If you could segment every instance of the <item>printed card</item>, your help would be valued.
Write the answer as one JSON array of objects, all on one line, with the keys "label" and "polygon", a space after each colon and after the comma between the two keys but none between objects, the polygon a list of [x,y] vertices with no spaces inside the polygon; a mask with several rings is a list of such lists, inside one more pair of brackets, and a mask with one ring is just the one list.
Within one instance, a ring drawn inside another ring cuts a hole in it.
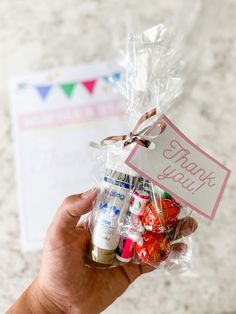
[{"label": "printed card", "polygon": [[21,229],[21,241],[23,250],[33,250],[41,248],[46,231],[58,207],[66,196],[79,193],[91,187],[93,183],[92,174],[93,167],[92,150],[88,145],[90,141],[98,141],[111,134],[126,134],[125,121],[122,110],[122,100],[118,94],[116,82],[120,80],[120,68],[112,62],[97,63],[49,70],[20,77],[13,80],[11,86],[12,111],[16,157],[17,179],[18,185]]},{"label": "printed card", "polygon": [[155,150],[147,149],[137,145],[136,146],[126,160],[126,164],[142,176],[146,178],[162,189],[167,191],[183,203],[207,218],[212,219],[215,214],[230,174],[230,170],[205,152],[188,139],[165,115],[162,119],[167,126],[164,132],[159,135],[159,128],[156,123],[153,128],[149,131],[149,135],[154,136]]}]

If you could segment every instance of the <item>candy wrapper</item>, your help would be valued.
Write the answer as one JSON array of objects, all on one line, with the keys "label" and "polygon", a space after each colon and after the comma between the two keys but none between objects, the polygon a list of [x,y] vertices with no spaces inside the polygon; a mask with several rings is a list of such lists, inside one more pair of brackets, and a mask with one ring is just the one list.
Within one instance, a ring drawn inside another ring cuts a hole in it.
[{"label": "candy wrapper", "polygon": [[161,118],[161,114],[169,109],[181,92],[182,85],[181,72],[182,65],[179,61],[179,56],[172,43],[171,38],[166,28],[162,25],[158,25],[140,34],[129,34],[127,41],[127,49],[123,63],[125,69],[122,83],[120,89],[126,98],[126,109],[129,127],[132,131],[127,135],[111,136],[103,140],[98,144],[91,144],[106,157],[103,180],[97,187],[99,191],[90,218],[89,225],[91,232],[91,245],[88,254],[89,261],[100,267],[111,267],[130,262],[150,265],[156,267],[163,266],[167,268],[171,268],[188,264],[191,258],[191,248],[189,237],[197,228],[197,221],[190,216],[191,211],[171,195],[153,184],[126,165],[125,160],[136,145],[141,145],[143,149],[150,150],[154,148],[153,136],[147,136],[147,131],[155,122],[159,128],[159,133],[154,135],[155,138],[165,131],[165,124]]}]

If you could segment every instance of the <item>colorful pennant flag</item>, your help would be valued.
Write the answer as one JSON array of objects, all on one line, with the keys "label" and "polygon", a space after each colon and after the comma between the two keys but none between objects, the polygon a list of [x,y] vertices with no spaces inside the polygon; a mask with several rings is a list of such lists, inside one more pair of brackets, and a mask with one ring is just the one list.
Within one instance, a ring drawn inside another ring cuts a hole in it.
[{"label": "colorful pennant flag", "polygon": [[109,77],[107,76],[103,76],[103,80],[108,84],[111,83]]},{"label": "colorful pennant flag", "polygon": [[117,82],[118,81],[119,81],[121,77],[121,73],[119,72],[115,72],[117,73],[113,73],[112,78],[113,80]]},{"label": "colorful pennant flag", "polygon": [[94,80],[84,81],[80,83],[87,89],[90,94],[92,94],[94,90],[95,85],[97,81],[95,78]]},{"label": "colorful pennant flag", "polygon": [[52,87],[52,85],[39,85],[37,86],[36,87],[36,88],[39,94],[44,101],[47,97]]},{"label": "colorful pennant flag", "polygon": [[61,84],[59,85],[62,90],[69,99],[72,95],[76,85],[76,82],[73,82],[69,83]]}]

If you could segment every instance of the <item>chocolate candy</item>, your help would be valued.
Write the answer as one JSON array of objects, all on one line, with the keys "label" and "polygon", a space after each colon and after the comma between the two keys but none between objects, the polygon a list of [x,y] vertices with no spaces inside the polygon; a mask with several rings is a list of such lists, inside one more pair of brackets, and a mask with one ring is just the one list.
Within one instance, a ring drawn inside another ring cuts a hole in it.
[{"label": "chocolate candy", "polygon": [[170,252],[170,242],[167,237],[163,234],[160,233],[146,232],[142,235],[142,243],[136,243],[135,248],[136,251],[139,257],[143,262],[153,266],[157,266],[158,265],[167,258]]},{"label": "chocolate candy", "polygon": [[177,217],[180,211],[180,206],[175,200],[171,199],[156,199],[156,201],[148,204],[145,209],[141,218],[142,223],[146,230],[154,232],[165,232],[169,231],[175,227],[177,225],[178,221],[178,217]]}]

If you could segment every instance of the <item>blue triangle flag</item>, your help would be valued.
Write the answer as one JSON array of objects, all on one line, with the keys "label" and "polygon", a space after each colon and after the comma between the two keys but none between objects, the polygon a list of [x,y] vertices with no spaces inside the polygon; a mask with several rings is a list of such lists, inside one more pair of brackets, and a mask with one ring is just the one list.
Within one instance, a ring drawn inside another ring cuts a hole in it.
[{"label": "blue triangle flag", "polygon": [[106,83],[110,83],[110,80],[108,76],[104,76],[102,77],[103,79]]},{"label": "blue triangle flag", "polygon": [[47,97],[52,87],[52,85],[40,85],[36,86],[36,88],[38,92],[42,99],[42,100],[46,100]]},{"label": "blue triangle flag", "polygon": [[113,73],[112,77],[114,81],[119,81],[121,77],[121,73],[119,72],[115,72],[117,73]]}]

